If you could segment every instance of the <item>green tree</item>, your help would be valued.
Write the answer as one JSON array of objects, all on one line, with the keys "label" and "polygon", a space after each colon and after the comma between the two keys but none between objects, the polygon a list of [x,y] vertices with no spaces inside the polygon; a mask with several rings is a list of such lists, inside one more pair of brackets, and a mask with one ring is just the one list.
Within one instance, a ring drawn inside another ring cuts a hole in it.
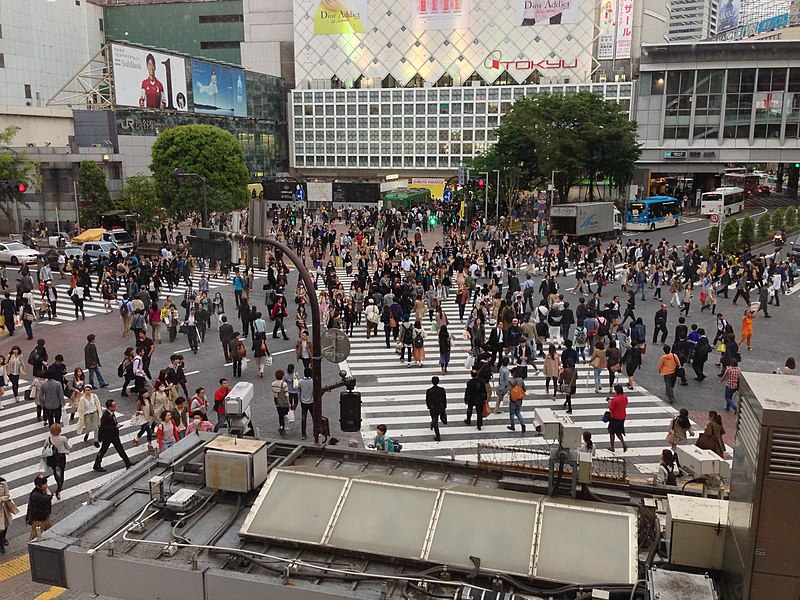
[{"label": "green tree", "polygon": [[166,218],[166,211],[159,198],[157,184],[153,178],[144,176],[132,176],[127,179],[121,191],[121,197],[116,203],[117,207],[127,213],[138,215],[137,221],[142,231],[152,231],[158,227],[162,220]]},{"label": "green tree", "polygon": [[758,221],[757,234],[758,232],[758,241],[764,241],[768,239],[771,233],[771,219],[768,213],[764,213]]},{"label": "green tree", "polygon": [[106,176],[104,171],[95,161],[85,160],[80,163],[78,184],[81,201],[80,215],[82,226],[94,226],[99,224],[99,215],[115,208],[108,189]]},{"label": "green tree", "polygon": [[725,224],[722,231],[722,239],[721,241],[722,251],[729,254],[736,252],[738,247],[739,225],[737,219],[730,219]]},{"label": "green tree", "polygon": [[742,220],[739,230],[739,236],[741,244],[752,245],[756,240],[756,224],[754,220],[750,215],[746,215]]},{"label": "green tree", "polygon": [[714,248],[718,251],[717,245],[719,236],[719,225],[713,225],[709,231],[707,242],[709,248]]},{"label": "green tree", "polygon": [[[20,128],[15,126],[0,129],[0,182],[16,181],[22,183],[35,190],[40,188],[40,182],[39,163],[28,159],[24,154],[20,154],[11,149],[13,141]],[[9,189],[4,186],[0,186],[0,210],[10,220],[14,220],[13,207],[16,201],[28,207],[24,193]]]},{"label": "green tree", "polygon": [[247,189],[248,175],[241,146],[232,134],[217,127],[199,124],[178,126],[164,131],[153,146],[151,167],[162,204],[172,213],[203,212],[203,189],[201,181],[197,177],[175,179],[173,175],[176,168],[186,173],[195,173],[205,177],[207,184],[208,206],[209,213],[219,211],[229,211],[246,207],[249,197]]},{"label": "green tree", "polygon": [[529,189],[554,176],[558,198],[564,203],[572,186],[583,180],[609,179],[618,192],[624,190],[632,178],[635,162],[640,156],[640,146],[636,141],[636,124],[627,119],[618,105],[609,103],[598,95],[586,93],[568,95],[543,94],[517,100],[503,119],[503,123],[498,129],[497,143],[485,155],[487,162],[476,160],[473,164],[494,168],[518,170],[520,189]]},{"label": "green tree", "polygon": [[796,226],[797,222],[797,210],[795,206],[791,206],[786,210],[785,219],[785,224],[787,229],[792,229]]},{"label": "green tree", "polygon": [[785,222],[783,209],[777,208],[773,213],[771,219],[771,225],[773,230],[779,230],[783,228]]}]

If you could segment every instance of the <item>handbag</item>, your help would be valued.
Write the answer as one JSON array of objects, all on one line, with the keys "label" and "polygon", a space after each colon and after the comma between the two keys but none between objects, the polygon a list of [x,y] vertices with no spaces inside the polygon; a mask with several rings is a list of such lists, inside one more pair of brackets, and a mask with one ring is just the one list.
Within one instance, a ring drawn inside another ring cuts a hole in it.
[{"label": "handbag", "polygon": [[471,371],[473,367],[475,362],[475,358],[471,351],[467,354],[464,365],[465,370],[470,371]]},{"label": "handbag", "polygon": [[720,341],[717,345],[716,347],[716,351],[721,353],[725,353],[726,349],[726,345],[724,341]]},{"label": "handbag", "polygon": [[269,354],[264,357],[264,361],[266,366],[272,366],[273,362],[273,358],[271,354]]},{"label": "handbag", "polygon": [[291,423],[295,422],[296,418],[296,415],[295,410],[290,409],[288,413],[287,414],[288,418],[288,422]]},{"label": "handbag", "polygon": [[610,367],[609,368],[610,371],[614,373],[616,373],[620,371],[621,370],[621,366],[620,363],[616,363]]},{"label": "handbag", "polygon": [[572,388],[571,383],[565,380],[562,380],[559,387],[559,391],[565,394],[571,394]]},{"label": "handbag", "polygon": [[30,312],[24,312],[23,315],[23,319],[26,321],[31,322],[35,320],[35,316]]},{"label": "handbag", "polygon": [[181,325],[179,329],[179,333],[184,334],[188,334],[190,330],[190,328],[189,326],[184,324],[185,325]]},{"label": "handbag", "polygon": [[19,509],[13,500],[13,499],[8,498],[4,503],[5,508],[12,514],[15,515],[20,513]]},{"label": "handbag", "polygon": [[674,429],[671,428],[667,433],[665,437],[665,441],[669,444],[673,445],[677,443],[677,437],[675,433]]},{"label": "handbag", "polygon": [[611,419],[611,414],[608,410],[603,413],[601,420],[605,423],[609,423]]},{"label": "handbag", "polygon": [[130,421],[130,425],[135,427],[143,425],[145,420],[144,415],[137,412],[132,416]]},{"label": "handbag", "polygon": [[676,374],[678,378],[684,379],[686,376],[685,369],[682,365],[676,369]]},{"label": "handbag", "polygon": [[491,413],[491,408],[488,401],[483,403],[482,414],[483,418],[489,417]]},{"label": "handbag", "polygon": [[392,329],[396,327],[397,326],[397,322],[396,321],[392,316],[389,321],[389,325]]},{"label": "handbag", "polygon": [[49,437],[42,450],[40,457],[45,461],[50,458],[53,457],[56,451]]}]

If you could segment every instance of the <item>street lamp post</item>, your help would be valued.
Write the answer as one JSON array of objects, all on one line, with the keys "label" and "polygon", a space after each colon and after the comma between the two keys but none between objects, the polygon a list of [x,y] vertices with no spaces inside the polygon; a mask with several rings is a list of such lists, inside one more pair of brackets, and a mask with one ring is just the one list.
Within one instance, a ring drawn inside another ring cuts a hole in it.
[{"label": "street lamp post", "polygon": [[198,173],[188,172],[183,172],[180,167],[176,167],[173,172],[173,176],[176,180],[180,180],[181,178],[194,177],[198,178],[201,180],[203,187],[203,202],[202,225],[204,227],[208,227],[208,214],[207,191],[207,179],[202,175]]},{"label": "street lamp post", "polygon": [[210,234],[213,239],[223,239],[241,241],[252,244],[265,244],[280,249],[286,257],[293,262],[298,271],[298,276],[302,280],[307,291],[307,296],[311,313],[312,329],[312,346],[313,412],[312,412],[315,442],[319,443],[319,437],[327,437],[329,433],[323,420],[322,407],[322,397],[324,392],[322,384],[321,323],[321,314],[314,284],[307,269],[304,265],[302,259],[290,248],[282,242],[263,236],[243,235],[231,232],[219,232],[211,231]]},{"label": "street lamp post", "polygon": [[500,191],[500,171],[501,170],[497,169],[492,172],[497,173],[496,192],[496,226],[499,226],[499,213]]}]

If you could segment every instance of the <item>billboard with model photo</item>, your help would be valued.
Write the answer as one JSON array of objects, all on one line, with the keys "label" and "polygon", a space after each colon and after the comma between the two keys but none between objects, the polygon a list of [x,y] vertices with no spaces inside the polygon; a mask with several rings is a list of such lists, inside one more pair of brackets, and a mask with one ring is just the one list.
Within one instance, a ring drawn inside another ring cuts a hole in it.
[{"label": "billboard with model photo", "polygon": [[176,56],[117,44],[112,44],[112,57],[115,99],[117,105],[155,109],[169,109],[183,111],[188,111],[186,75],[184,59]]},{"label": "billboard with model photo", "polygon": [[244,71],[197,60],[192,60],[193,107],[195,112],[202,113],[229,116],[247,116],[246,91],[246,79]]}]

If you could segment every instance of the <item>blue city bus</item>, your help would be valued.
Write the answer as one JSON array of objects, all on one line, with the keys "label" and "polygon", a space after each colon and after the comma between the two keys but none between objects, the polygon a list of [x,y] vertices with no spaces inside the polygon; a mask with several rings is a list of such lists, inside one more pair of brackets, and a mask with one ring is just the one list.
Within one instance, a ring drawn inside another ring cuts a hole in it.
[{"label": "blue city bus", "polygon": [[681,215],[681,203],[677,198],[669,196],[652,196],[641,200],[631,200],[627,203],[625,218],[625,230],[636,231],[651,231],[655,229],[678,226]]}]

